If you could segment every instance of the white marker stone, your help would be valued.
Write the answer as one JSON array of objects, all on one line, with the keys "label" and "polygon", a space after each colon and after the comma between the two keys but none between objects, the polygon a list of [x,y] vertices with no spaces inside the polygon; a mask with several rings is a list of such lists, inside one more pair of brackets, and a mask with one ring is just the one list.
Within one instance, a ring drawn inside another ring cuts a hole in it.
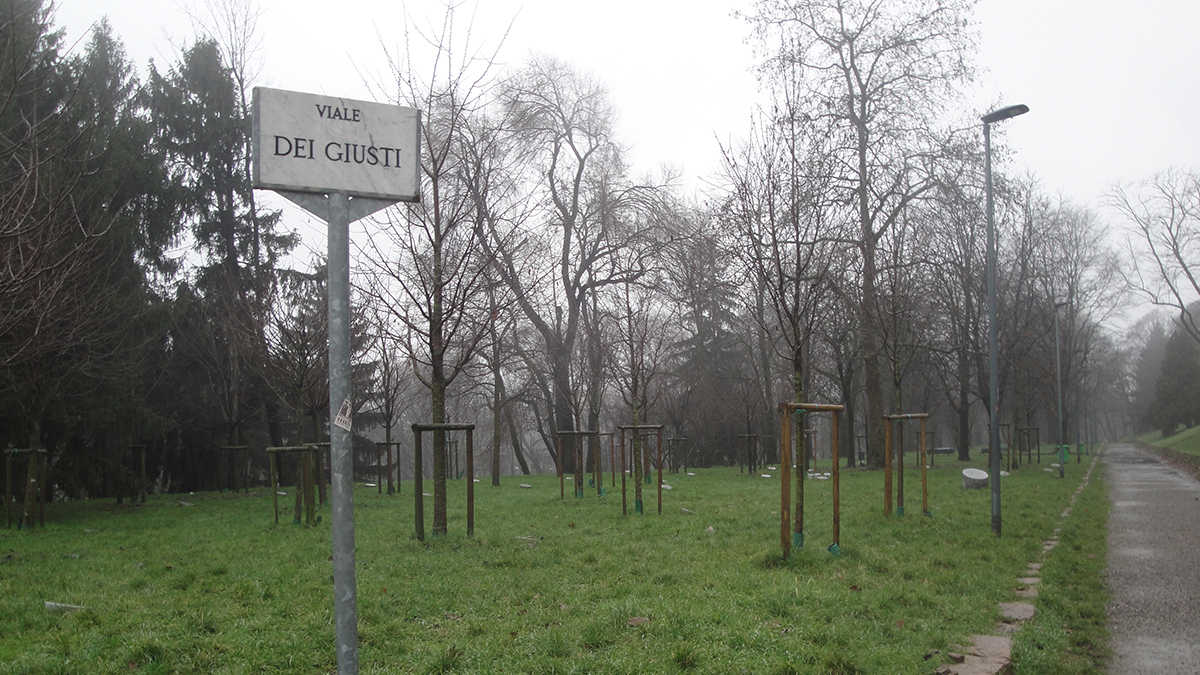
[{"label": "white marker stone", "polygon": [[988,473],[982,470],[974,468],[968,468],[962,470],[963,480],[963,487],[966,489],[979,489],[987,486],[989,477]]}]

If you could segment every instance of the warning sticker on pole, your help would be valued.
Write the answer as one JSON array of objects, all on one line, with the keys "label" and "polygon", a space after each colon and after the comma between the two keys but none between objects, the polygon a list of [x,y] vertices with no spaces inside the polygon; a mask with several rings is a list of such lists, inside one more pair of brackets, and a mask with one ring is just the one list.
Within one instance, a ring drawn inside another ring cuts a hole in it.
[{"label": "warning sticker on pole", "polygon": [[351,403],[349,399],[345,399],[341,405],[334,421],[335,425],[347,431],[351,431],[352,419]]}]

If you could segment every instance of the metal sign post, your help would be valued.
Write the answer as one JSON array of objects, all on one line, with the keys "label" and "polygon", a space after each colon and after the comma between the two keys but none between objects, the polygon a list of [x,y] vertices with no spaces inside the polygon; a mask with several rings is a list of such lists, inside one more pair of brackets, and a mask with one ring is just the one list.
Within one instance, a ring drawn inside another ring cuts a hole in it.
[{"label": "metal sign post", "polygon": [[329,195],[328,246],[328,305],[329,385],[331,418],[336,422],[330,426],[331,460],[332,527],[335,628],[339,673],[351,675],[358,673],[358,649],[353,498],[353,462],[351,448],[351,423],[339,424],[338,413],[351,397],[350,363],[349,260],[349,197],[342,192]]},{"label": "metal sign post", "polygon": [[358,674],[358,648],[353,489],[349,250],[349,223],[400,201],[419,202],[419,111],[405,107],[257,87],[253,99],[253,187],[277,192],[328,223],[328,269],[330,420],[333,573],[338,675]]}]

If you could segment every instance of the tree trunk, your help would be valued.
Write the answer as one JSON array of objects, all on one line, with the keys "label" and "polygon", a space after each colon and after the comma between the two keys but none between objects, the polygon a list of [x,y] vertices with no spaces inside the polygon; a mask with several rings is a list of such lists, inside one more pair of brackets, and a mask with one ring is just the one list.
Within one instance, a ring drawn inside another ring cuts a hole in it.
[{"label": "tree trunk", "polygon": [[844,413],[841,421],[841,428],[844,440],[842,447],[846,448],[847,460],[846,468],[853,468],[858,462],[856,449],[855,445],[856,441],[855,434],[856,424],[855,426],[857,407],[854,397],[852,393],[844,402]]},{"label": "tree trunk", "polygon": [[[390,495],[395,494],[396,490],[393,480],[393,464],[392,423],[393,415],[390,409],[386,413],[387,417],[387,421],[385,425],[386,472],[387,494]],[[396,458],[396,469],[398,474],[399,453],[397,449]]]},{"label": "tree trunk", "polygon": [[[551,442],[553,446],[559,433],[575,431],[573,410],[571,403],[569,371],[569,354],[558,353],[553,364],[554,407],[553,416],[554,428],[552,429]],[[575,472],[574,461],[575,439],[573,434],[562,435],[561,456],[556,457],[556,461],[561,464],[562,474]],[[559,348],[557,352],[565,351]]]},{"label": "tree trunk", "polygon": [[[763,423],[764,432],[763,436],[769,435],[776,425],[773,413],[775,409],[773,385],[772,353],[772,349],[768,339],[768,334],[764,327],[767,326],[765,300],[765,282],[759,273],[756,291],[755,314],[756,318],[757,356],[761,373],[762,396],[766,414]],[[778,448],[778,438],[775,444]]]},{"label": "tree trunk", "polygon": [[[327,496],[325,472],[324,473],[325,458],[329,454],[319,448],[314,455],[315,462],[314,471],[314,478],[317,488],[317,494],[319,499],[318,504],[323,504],[327,503]],[[320,443],[323,436],[320,417],[318,413],[314,412],[311,417],[314,443]]]},{"label": "tree trunk", "polygon": [[854,105],[863,106],[864,102],[855,100],[853,96],[846,101],[852,106],[849,112],[849,118],[855,127],[858,180],[857,190],[860,234],[861,239],[859,243],[863,256],[862,295],[860,313],[861,328],[863,336],[864,382],[868,406],[868,440],[867,463],[870,468],[880,468],[884,465],[885,443],[885,431],[882,417],[885,413],[879,356],[880,345],[874,316],[878,302],[876,283],[878,272],[876,264],[876,254],[878,239],[869,202],[871,181],[868,165],[870,131],[866,125],[864,111],[853,109]]},{"label": "tree trunk", "polygon": [[[807,441],[808,414],[801,414],[799,423],[791,425],[797,441],[794,455],[796,459],[794,512],[793,517],[794,532],[803,535],[805,482],[808,465],[808,446]],[[793,402],[803,403],[805,395],[804,349],[799,338],[799,326],[793,325],[793,331],[796,341],[793,351],[792,360],[793,368],[792,372]],[[792,439],[784,439],[790,443]]]},{"label": "tree trunk", "polygon": [[517,460],[523,475],[530,475],[531,471],[522,451],[519,434],[518,434],[514,418],[511,410],[505,409],[505,417],[509,431],[511,444],[513,449],[514,455]]},{"label": "tree trunk", "polygon": [[[500,477],[501,473],[500,454],[500,449],[502,442],[502,413],[494,408],[493,413],[492,443],[491,458],[491,466],[492,486],[497,487],[501,486]],[[499,405],[495,400],[494,404]]]},{"label": "tree trunk", "polygon": [[35,418],[31,420],[31,427],[28,446],[30,450],[28,462],[26,486],[24,501],[23,515],[19,524],[20,528],[30,529],[35,526],[35,513],[40,484],[39,473],[38,450],[40,446],[40,419]]},{"label": "tree trunk", "polygon": [[[433,267],[431,278],[432,294],[429,321],[430,375],[432,423],[438,424],[446,422],[446,389],[448,384],[445,371],[444,299],[443,290],[445,280],[443,268],[443,234],[440,207],[436,200],[439,193],[435,190],[434,214]],[[446,436],[445,431],[433,431],[434,483],[434,505],[433,532],[434,537],[447,535]]]},{"label": "tree trunk", "polygon": [[[492,486],[500,487],[500,455],[502,440],[503,407],[505,394],[500,361],[500,344],[493,321],[491,328],[492,350],[490,362],[493,379],[492,414],[492,441],[491,464]],[[497,315],[497,309],[494,295],[491,295],[491,308],[493,317]]]},{"label": "tree trunk", "polygon": [[[446,449],[446,431],[433,431],[433,446],[434,516],[432,532],[434,536],[445,536],[448,529],[446,483],[447,460]],[[445,384],[435,375],[432,383],[433,423],[437,424],[445,422]]]},{"label": "tree trunk", "polygon": [[842,437],[839,441],[842,452],[846,457],[846,468],[854,468],[857,463],[855,444],[855,417],[856,407],[853,386],[853,369],[850,364],[838,364],[839,384],[842,404],[844,408],[839,431]]},{"label": "tree trunk", "polygon": [[[601,411],[603,402],[602,392],[604,383],[606,354],[602,344],[597,294],[591,293],[591,307],[584,318],[587,335],[589,381],[587,403],[588,410],[586,431],[599,431]],[[585,467],[576,467],[580,471],[585,471],[594,474],[599,450],[599,436],[590,436],[588,453]]]},{"label": "tree trunk", "polygon": [[885,446],[883,419],[885,412],[877,337],[872,327],[873,321],[872,313],[876,300],[873,277],[870,282],[864,279],[864,297],[861,318],[863,325],[863,349],[865,390],[868,407],[868,434],[867,465],[872,468],[881,468],[884,463]]},{"label": "tree trunk", "polygon": [[[293,522],[297,525],[301,523],[301,514],[305,506],[304,498],[306,493],[306,473],[304,457],[304,453],[296,455],[296,484],[294,500]],[[303,423],[304,417],[301,399],[298,394],[296,412],[296,436],[295,445],[300,446],[303,442]]]},{"label": "tree trunk", "polygon": [[970,441],[970,375],[969,360],[965,349],[960,348],[958,354],[957,373],[959,382],[957,411],[957,443],[958,459],[963,462],[970,461],[969,449]]},{"label": "tree trunk", "polygon": [[[642,484],[644,473],[643,457],[644,451],[641,431],[637,429],[632,429],[633,435],[631,439],[632,461],[633,469],[635,508],[635,513],[643,513],[642,490]],[[643,424],[640,408],[636,404],[632,410],[632,426],[636,427]],[[636,390],[632,394],[636,398]]]},{"label": "tree trunk", "polygon": [[302,475],[305,521],[306,526],[316,526],[314,485],[315,475],[314,466],[314,460],[319,461],[314,451],[303,451],[302,456]]}]

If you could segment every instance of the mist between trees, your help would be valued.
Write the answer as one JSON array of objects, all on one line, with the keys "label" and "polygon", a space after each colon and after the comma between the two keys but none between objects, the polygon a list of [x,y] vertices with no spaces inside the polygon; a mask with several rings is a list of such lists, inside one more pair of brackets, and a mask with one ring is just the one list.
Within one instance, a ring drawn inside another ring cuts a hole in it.
[{"label": "mist between trees", "polygon": [[[404,26],[409,53],[388,54],[395,71],[379,76],[378,98],[422,110],[422,201],[377,213],[354,259],[354,412],[356,477],[376,479],[376,442],[398,443],[383,481],[411,478],[411,422],[476,423],[476,450],[495,484],[513,473],[592,469],[596,446],[576,468],[572,430],[611,431],[617,424],[663,424],[673,439],[669,468],[737,464],[752,434],[773,457],[780,400],[844,403],[842,454],[850,465],[883,463],[883,413],[928,412],[934,445],[956,447],[963,458],[986,438],[987,385],[982,140],[978,113],[964,103],[973,76],[975,44],[969,1],[760,3],[745,12],[747,34],[758,47],[760,80],[771,101],[752,117],[703,192],[689,193],[669,174],[634,178],[624,162],[616,102],[597,78],[546,54],[509,67],[471,42],[462,16]],[[49,478],[55,497],[130,497],[143,486],[136,458],[144,447],[151,490],[186,491],[267,483],[267,447],[322,442],[329,424],[323,260],[293,270],[297,237],[280,212],[262,208],[250,186],[249,94],[257,72],[252,4],[222,0],[197,17],[198,35],[167,68],[152,62],[141,76],[106,23],[96,26],[86,44],[68,52],[41,0],[3,0],[0,56],[0,378],[4,400],[0,444],[50,450]],[[1000,411],[1011,429],[1040,428],[1043,441],[1054,442],[1056,422],[1054,319],[1058,308],[1067,436],[1071,442],[1122,436],[1143,420],[1157,365],[1143,344],[1165,344],[1165,318],[1144,321],[1130,338],[1110,328],[1137,290],[1188,317],[1186,275],[1197,205],[1194,173],[1113,192],[1139,235],[1124,256],[1109,246],[1107,227],[1087,208],[1050,197],[1033,179],[1006,174],[1000,147],[995,181],[999,257]],[[432,455],[435,481],[454,476],[458,440],[436,433]],[[1157,185],[1188,208],[1177,222],[1167,202],[1137,198]],[[1174,268],[1152,264],[1173,254],[1153,247],[1164,231],[1178,234]],[[295,482],[295,469],[284,463],[284,483]]]}]

